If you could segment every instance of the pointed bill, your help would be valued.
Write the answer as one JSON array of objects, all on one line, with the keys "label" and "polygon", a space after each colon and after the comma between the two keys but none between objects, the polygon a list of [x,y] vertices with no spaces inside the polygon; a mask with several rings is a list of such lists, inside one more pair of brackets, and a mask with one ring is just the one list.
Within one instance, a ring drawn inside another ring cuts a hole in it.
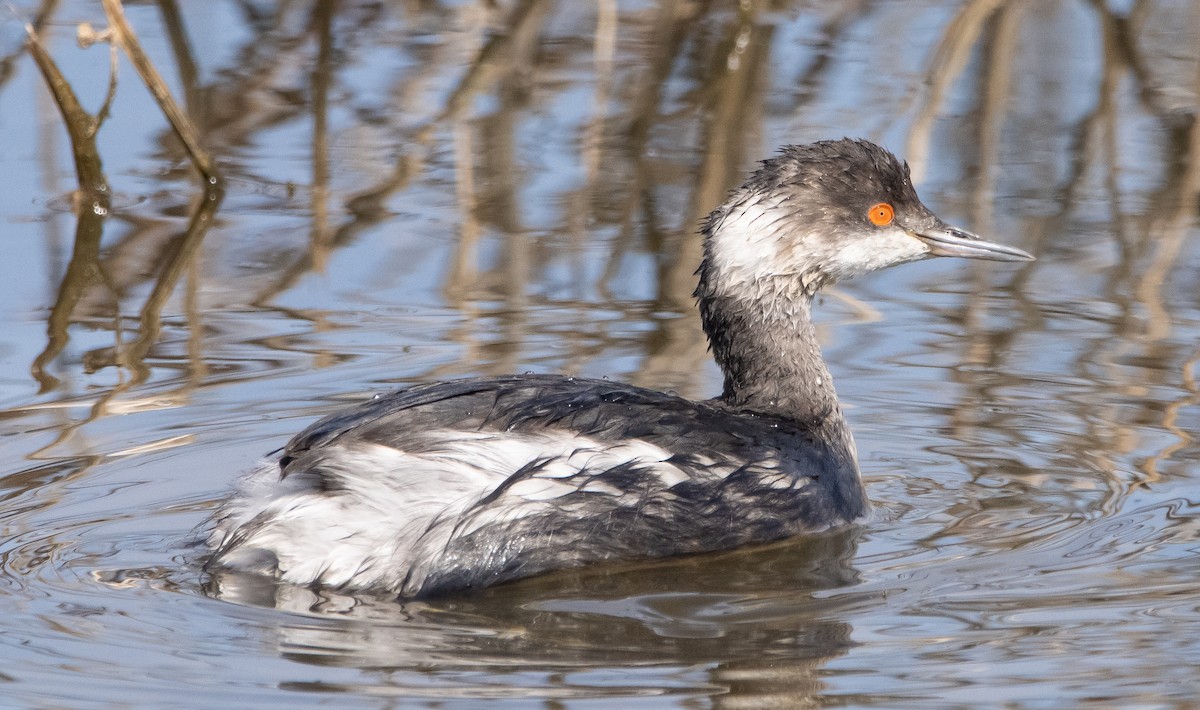
[{"label": "pointed bill", "polygon": [[984,240],[975,234],[947,225],[912,232],[912,235],[926,244],[931,255],[936,256],[968,258],[1001,261],[1030,261],[1036,259],[1032,255],[1018,248]]}]

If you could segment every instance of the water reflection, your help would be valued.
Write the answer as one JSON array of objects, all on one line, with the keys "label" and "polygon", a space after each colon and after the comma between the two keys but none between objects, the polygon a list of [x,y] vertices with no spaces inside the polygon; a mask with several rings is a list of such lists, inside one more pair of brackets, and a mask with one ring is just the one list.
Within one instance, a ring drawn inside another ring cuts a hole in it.
[{"label": "water reflection", "polygon": [[[9,257],[0,261],[0,454],[0,587],[7,701],[35,706],[106,702],[168,704],[199,691],[232,705],[330,701],[331,691],[354,697],[574,699],[665,694],[658,704],[747,706],[1044,703],[1186,704],[1195,695],[1197,510],[1200,210],[1200,5],[1184,0],[1073,3],[990,0],[904,2],[443,2],[159,3],[125,8],[227,179],[224,201],[204,202],[186,154],[125,69],[96,147],[113,193],[109,215],[79,210],[61,119],[13,25],[0,24],[0,206]],[[702,399],[719,387],[690,300],[699,247],[695,222],[776,145],[850,134],[889,144],[925,179],[920,192],[943,217],[1038,254],[1039,261],[1012,271],[928,263],[845,286],[821,304],[826,350],[858,442],[875,514],[859,531],[731,556],[531,581],[475,597],[420,605],[338,597],[221,578],[204,598],[183,541],[238,472],[316,417],[372,391],[436,378],[537,370],[609,376]],[[109,82],[105,48],[72,49],[73,22],[103,23],[93,3],[27,1],[21,7],[89,111],[101,106]]]},{"label": "water reflection", "polygon": [[[207,87],[189,48],[186,21],[172,3],[163,3],[162,16],[191,113],[214,152],[229,156],[229,177],[238,190],[284,188],[282,200],[254,206],[252,193],[230,209],[301,209],[309,214],[309,240],[284,246],[234,244],[221,260],[254,264],[252,305],[271,303],[342,250],[431,190],[452,187],[458,232],[441,285],[447,303],[468,311],[494,299],[517,318],[533,303],[528,289],[559,268],[593,297],[619,292],[631,244],[654,256],[650,287],[635,294],[660,310],[690,315],[691,274],[699,254],[691,228],[770,144],[767,133],[812,134],[857,82],[830,77],[855,50],[853,33],[903,37],[903,26],[919,27],[920,13],[896,27],[897,11],[839,2],[819,9],[749,2],[735,8],[672,3],[624,9],[609,1],[585,10],[532,1],[486,8],[424,4],[391,13],[378,6],[286,5],[265,13],[241,8],[248,38],[232,55],[241,73],[215,77]],[[1196,91],[1186,64],[1158,54],[1154,40],[1177,33],[1166,10],[1139,1],[1125,14],[1105,6],[975,2],[958,7],[941,28],[926,66],[905,56],[892,87],[922,75],[928,90],[876,96],[869,105],[892,126],[865,132],[900,135],[916,172],[942,184],[957,175],[934,162],[930,147],[939,126],[947,132],[943,154],[962,160],[968,191],[956,190],[980,231],[992,231],[991,196],[1023,177],[1022,192],[1060,195],[1053,215],[1032,215],[1009,227],[1035,245],[1059,234],[1085,198],[1102,197],[1117,214],[1119,271],[1139,282],[1133,291],[1161,332],[1169,319],[1157,291],[1179,252],[1194,206],[1187,197],[1196,192],[1196,124],[1181,113],[1178,96]],[[112,318],[133,287],[157,272],[117,261],[125,253],[143,262],[169,259],[178,245],[146,224],[109,245],[91,286],[97,317]],[[1118,151],[1116,119],[1127,94],[1117,78],[1132,74],[1143,83],[1137,108],[1164,132],[1162,175],[1140,174],[1134,193],[1156,183],[1139,221],[1119,213],[1127,199],[1115,176],[1155,169],[1155,155]],[[1099,63],[1064,62],[1069,75],[1046,82],[1060,94],[1022,103],[1012,76],[1027,61],[1019,46],[1039,41],[1048,26],[1081,24],[1094,30],[1069,40],[1101,59]],[[678,373],[703,362],[705,346],[692,317],[661,319],[638,377],[699,395],[704,383]],[[1003,139],[1007,118],[1034,146],[1076,135],[1066,176],[1048,183],[1055,170],[1006,178],[996,167],[1020,149],[1031,162],[1045,158]],[[280,127],[306,128],[311,142],[289,146],[308,153],[307,175],[280,181],[243,167]],[[381,44],[390,32],[399,37],[396,71],[365,74],[354,50]],[[134,351],[128,367],[138,371],[144,334],[112,354],[92,353],[84,358],[92,368],[122,366],[121,351]],[[938,124],[954,87],[972,85],[975,110]],[[981,367],[994,367],[1008,329],[972,346]],[[41,379],[63,344],[67,329],[57,326],[33,368]],[[69,270],[56,305],[57,322],[72,314],[78,279]],[[1037,114],[1058,110],[1075,124],[1050,135]],[[536,339],[528,323],[508,321],[506,343]],[[568,184],[562,190],[536,175],[556,163]],[[978,323],[980,301],[968,298],[959,320]],[[330,88],[339,76],[353,92],[331,105]],[[887,43],[860,61],[875,65],[889,58]],[[522,358],[507,356],[495,370],[517,369]],[[1024,286],[1038,267],[1031,266],[1010,285]],[[546,114],[554,116],[554,128],[537,137]],[[1096,99],[1091,112],[1073,116],[1088,97]],[[812,112],[802,131],[789,125]],[[161,158],[179,157],[168,142]],[[607,253],[586,250],[599,239]],[[782,67],[804,67],[794,79]],[[174,281],[156,276],[169,293]],[[289,64],[309,71],[284,74]]]},{"label": "water reflection", "polygon": [[[822,688],[817,672],[825,662],[852,647],[851,626],[839,620],[843,606],[864,603],[865,596],[821,600],[820,593],[855,585],[859,575],[852,565],[860,529],[854,528],[811,538],[719,555],[669,560],[656,564],[571,571],[484,590],[471,596],[401,604],[390,598],[355,597],[273,584],[252,576],[223,574],[208,580],[207,593],[224,600],[288,611],[273,640],[279,654],[304,663],[372,669],[390,687],[420,697],[540,696],[551,686],[564,697],[723,693],[731,706],[749,702],[797,703],[810,701]],[[483,688],[472,674],[488,669],[520,675],[501,687]],[[663,684],[661,671],[644,675],[653,682],[637,683],[638,668],[678,668],[681,684]],[[594,669],[634,674],[636,678],[606,685]],[[683,672],[690,668],[707,668],[703,673]],[[549,672],[562,678],[538,677]]]}]

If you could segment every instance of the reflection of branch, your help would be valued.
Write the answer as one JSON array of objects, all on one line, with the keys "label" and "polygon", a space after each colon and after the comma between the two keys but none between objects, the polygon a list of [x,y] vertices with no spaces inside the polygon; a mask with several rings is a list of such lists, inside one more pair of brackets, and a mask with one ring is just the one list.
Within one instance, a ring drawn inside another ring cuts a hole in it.
[{"label": "reflection of branch", "polygon": [[471,126],[465,120],[456,120],[453,127],[455,192],[460,222],[459,236],[443,289],[448,301],[462,311],[470,303],[469,298],[476,283],[478,271],[476,261],[482,229],[478,217],[478,204],[474,165],[474,144]]},{"label": "reflection of branch", "polygon": [[577,288],[585,283],[584,245],[589,217],[592,213],[594,199],[602,178],[605,153],[604,140],[609,101],[613,90],[614,68],[619,22],[619,15],[616,0],[597,0],[592,62],[595,77],[592,98],[592,117],[584,119],[580,141],[580,156],[584,171],[584,181],[580,188],[567,194],[565,201],[565,230],[569,236],[569,254]]},{"label": "reflection of branch", "polygon": [[[618,273],[626,251],[633,240],[633,222],[640,207],[645,214],[654,212],[645,205],[651,202],[653,182],[648,165],[652,162],[646,156],[652,129],[660,118],[664,91],[673,66],[684,47],[688,32],[697,30],[700,25],[687,6],[678,0],[665,0],[658,4],[658,9],[642,43],[646,53],[638,63],[643,73],[632,80],[632,95],[626,112],[629,116],[628,127],[622,136],[623,152],[631,158],[630,176],[623,187],[624,201],[620,207],[619,230],[610,247],[606,266],[600,280],[600,292],[607,294],[607,285]],[[652,232],[654,220],[647,218],[646,222]]]},{"label": "reflection of branch", "polygon": [[[1048,234],[1057,233],[1075,206],[1090,171],[1093,155],[1103,155],[1104,169],[1102,182],[1107,191],[1113,233],[1120,256],[1112,266],[1104,290],[1104,298],[1116,306],[1119,314],[1112,321],[1113,339],[1094,339],[1081,349],[1074,362],[1082,373],[1095,366],[1105,373],[1106,382],[1120,382],[1121,363],[1130,347],[1136,319],[1135,310],[1121,285],[1131,276],[1138,261],[1121,209],[1122,201],[1117,179],[1121,166],[1116,141],[1119,131],[1116,107],[1120,82],[1128,69],[1127,54],[1118,37],[1118,21],[1109,8],[1101,2],[1092,2],[1099,19],[1102,44],[1102,69],[1097,84],[1095,109],[1078,123],[1071,151],[1073,157],[1068,175],[1059,191],[1058,210],[1042,222],[1036,242],[1042,242]],[[1097,404],[1086,422],[1085,438],[1096,443],[1090,448],[1097,453],[1094,467],[1105,473],[1106,494],[1100,505],[1101,510],[1111,511],[1119,509],[1127,491],[1118,476],[1119,465],[1114,459],[1113,453],[1128,453],[1121,442],[1134,441],[1138,431],[1122,425],[1117,403]],[[1021,276],[1031,272],[1022,269]]]},{"label": "reflection of branch", "polygon": [[946,27],[928,72],[927,82],[929,91],[921,110],[914,119],[910,129],[905,151],[912,168],[914,182],[921,183],[927,160],[930,133],[944,97],[954,80],[962,71],[985,24],[992,15],[1006,0],[974,0],[966,5]]},{"label": "reflection of branch", "polygon": [[[1196,199],[1200,194],[1200,120],[1193,119],[1191,125],[1170,132],[1172,140],[1168,154],[1175,157],[1163,182],[1163,187],[1146,208],[1144,240],[1147,247],[1153,249],[1150,262],[1135,283],[1137,300],[1145,321],[1144,332],[1135,338],[1145,349],[1143,357],[1158,357],[1156,350],[1165,345],[1173,325],[1172,316],[1164,302],[1163,292],[1171,272],[1178,264],[1180,254],[1198,210]],[[1129,489],[1157,481],[1160,477],[1159,464],[1192,444],[1193,436],[1178,424],[1179,412],[1200,401],[1193,372],[1200,352],[1196,351],[1182,365],[1180,385],[1189,392],[1175,402],[1166,402],[1161,415],[1156,411],[1152,416],[1161,420],[1161,428],[1178,438],[1144,460],[1139,467],[1145,475]],[[1126,386],[1140,395],[1145,384],[1141,379]],[[1130,425],[1131,440],[1136,440],[1140,428]],[[1195,87],[1200,92],[1200,74]]]},{"label": "reflection of branch", "polygon": [[139,335],[122,355],[121,362],[136,374],[136,378],[130,384],[135,384],[145,379],[149,373],[144,361],[151,347],[157,342],[161,327],[161,311],[188,266],[192,263],[205,234],[220,203],[220,198],[199,197],[185,235],[168,259],[161,272],[139,315]]},{"label": "reflection of branch", "polygon": [[[994,196],[994,178],[1002,124],[1011,90],[1012,68],[1016,60],[1023,3],[1011,3],[1000,8],[996,14],[995,29],[985,41],[983,89],[980,96],[977,149],[978,155],[975,161],[975,177],[971,191],[971,225],[986,234],[991,232],[993,227],[992,203]],[[966,361],[979,364],[991,364],[1009,350],[1007,342],[1001,343],[983,328],[985,306],[978,297],[969,297],[964,303],[961,320],[965,327],[967,347]],[[959,424],[973,421],[978,400],[967,398],[957,402],[953,410],[953,419]],[[957,371],[973,385],[981,384],[983,369],[964,369]],[[973,280],[981,280],[985,271],[977,266],[970,271]],[[1010,331],[1006,341],[1014,334]]]},{"label": "reflection of branch", "polygon": [[1197,349],[1183,364],[1181,370],[1181,383],[1188,393],[1176,401],[1167,403],[1162,414],[1162,428],[1177,437],[1177,441],[1169,444],[1156,454],[1149,457],[1141,467],[1145,474],[1144,483],[1160,479],[1159,462],[1168,460],[1176,454],[1192,445],[1195,440],[1189,429],[1185,429],[1179,425],[1179,413],[1200,404],[1200,392],[1194,371],[1200,363],[1200,349]]},{"label": "reflection of branch", "polygon": [[173,293],[180,279],[190,266],[220,204],[220,193],[206,193],[198,197],[188,225],[182,239],[175,243],[159,273],[153,289],[146,300],[139,315],[139,331],[135,340],[124,349],[116,348],[107,357],[93,352],[89,365],[94,368],[116,364],[124,366],[134,373],[134,377],[117,389],[126,389],[144,381],[149,376],[149,369],[144,362],[149,351],[157,342],[161,327],[161,312],[167,300]]},{"label": "reflection of branch", "polygon": [[1117,39],[1127,59],[1128,66],[1136,80],[1139,98],[1148,111],[1158,117],[1169,121],[1180,119],[1182,115],[1173,111],[1161,84],[1150,72],[1150,68],[1143,58],[1137,41],[1146,34],[1143,24],[1154,8],[1154,3],[1143,0],[1137,0],[1123,19],[1112,13],[1111,8],[1105,11],[1112,15],[1117,32]]},{"label": "reflection of branch", "polygon": [[[743,3],[740,12],[731,21],[709,64],[699,97],[703,100],[705,120],[700,160],[684,223],[674,230],[675,237],[666,245],[674,253],[666,254],[658,281],[658,301],[677,313],[691,310],[695,268],[700,261],[702,244],[695,227],[711,207],[721,203],[728,191],[737,181],[746,162],[748,148],[760,137],[764,91],[764,70],[768,65],[772,43],[772,28],[757,21],[758,6],[754,3]],[[659,322],[659,339],[647,356],[634,382],[659,386],[666,383],[692,396],[698,395],[696,381],[707,351],[707,344],[696,318],[667,318]]]},{"label": "reflection of branch", "polygon": [[180,139],[208,186],[214,187],[219,184],[220,178],[208,153],[201,147],[198,135],[191,122],[173,99],[167,86],[141,47],[136,35],[124,15],[121,0],[101,0],[113,34],[113,40],[126,54],[156,100],[176,135]]},{"label": "reflection of branch", "polygon": [[[352,221],[339,227],[328,242],[330,248],[348,243],[357,233],[387,216],[383,204],[385,199],[404,187],[422,169],[424,162],[423,151],[432,142],[440,128],[451,123],[471,106],[471,101],[480,91],[493,87],[496,75],[511,70],[514,63],[511,48],[530,32],[537,32],[549,7],[546,0],[525,0],[509,13],[506,29],[493,34],[479,51],[468,69],[451,92],[439,113],[414,132],[414,136],[396,158],[392,172],[379,182],[358,191],[345,201]],[[312,253],[307,253],[283,269],[280,277],[258,293],[250,302],[256,304],[266,303],[277,293],[287,288],[300,276],[314,268],[316,262]]]},{"label": "reflection of branch", "polygon": [[867,0],[853,0],[841,4],[817,34],[817,38],[811,44],[813,58],[811,64],[795,81],[794,101],[790,107],[791,114],[798,116],[802,115],[803,108],[818,97],[818,89],[823,78],[834,65],[839,41],[844,41],[842,35],[848,28],[852,27],[862,14]]},{"label": "reflection of branch", "polygon": [[313,13],[313,28],[317,35],[318,49],[315,66],[311,76],[312,95],[313,131],[311,155],[312,167],[312,185],[310,196],[313,225],[310,241],[313,264],[318,271],[323,271],[327,261],[332,234],[329,225],[329,213],[328,204],[330,175],[328,153],[328,96],[333,72],[331,67],[333,56],[332,22],[334,13],[334,3],[330,0],[318,0]]},{"label": "reflection of branch", "polygon": [[60,285],[56,300],[47,320],[47,345],[32,363],[31,370],[33,376],[38,381],[42,392],[52,390],[59,382],[47,372],[46,368],[68,343],[68,328],[75,307],[91,284],[100,279],[99,249],[103,228],[104,214],[95,210],[81,210],[78,219],[72,256]]},{"label": "reflection of branch", "polygon": [[161,327],[161,311],[182,276],[192,262],[220,204],[220,196],[204,195],[199,196],[183,239],[178,243],[173,253],[169,254],[152,291],[147,298],[139,317],[139,335],[121,356],[121,362],[137,375],[130,385],[143,381],[149,375],[144,360],[151,347],[157,342]]},{"label": "reflection of branch", "polygon": [[1157,205],[1151,204],[1147,226],[1147,242],[1153,244],[1153,257],[1137,286],[1137,296],[1145,309],[1147,322],[1146,341],[1160,341],[1170,333],[1172,320],[1163,303],[1163,291],[1171,269],[1175,266],[1196,214],[1196,199],[1200,192],[1200,118],[1193,119],[1191,126],[1183,130],[1172,132],[1176,138],[1169,153],[1177,161],[1168,175],[1166,184],[1175,188],[1163,191]]},{"label": "reflection of branch", "polygon": [[980,103],[977,175],[972,198],[972,223],[987,232],[992,231],[992,208],[994,167],[999,149],[1001,128],[1010,102],[1013,66],[1017,60],[1020,29],[1025,3],[1013,2],[1001,7],[996,13],[995,26],[987,41],[984,86]]},{"label": "reflection of branch", "polygon": [[[509,13],[506,29],[493,34],[479,51],[474,60],[448,97],[441,112],[416,131],[411,147],[425,148],[432,140],[438,128],[451,122],[470,106],[473,99],[482,89],[494,87],[496,76],[512,69],[512,46],[520,43],[529,31],[538,29],[548,9],[547,0],[524,0]],[[361,191],[347,201],[347,206],[356,216],[374,221],[383,213],[382,200],[407,184],[423,162],[410,150],[406,150],[398,157],[393,174],[376,185]]]}]

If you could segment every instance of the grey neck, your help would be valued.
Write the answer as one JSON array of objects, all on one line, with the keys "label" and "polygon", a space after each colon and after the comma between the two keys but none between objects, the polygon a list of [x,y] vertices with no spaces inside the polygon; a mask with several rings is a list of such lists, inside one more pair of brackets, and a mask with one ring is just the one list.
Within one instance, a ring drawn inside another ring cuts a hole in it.
[{"label": "grey neck", "polygon": [[742,301],[736,297],[707,293],[703,279],[699,291],[702,322],[711,342],[714,356],[725,375],[722,401],[731,406],[795,419],[811,426],[841,422],[842,418],[831,376],[821,354],[811,315],[812,295],[806,292],[789,300],[786,309],[766,308],[760,303]]}]

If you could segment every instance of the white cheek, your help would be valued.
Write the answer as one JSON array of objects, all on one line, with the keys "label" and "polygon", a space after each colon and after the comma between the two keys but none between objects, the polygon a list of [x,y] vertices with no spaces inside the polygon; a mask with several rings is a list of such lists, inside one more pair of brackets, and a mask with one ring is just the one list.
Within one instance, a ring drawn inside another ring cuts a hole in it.
[{"label": "white cheek", "polygon": [[829,265],[828,271],[837,279],[858,275],[890,266],[920,259],[928,255],[929,249],[924,243],[899,228],[883,230],[869,237],[856,239],[837,251],[835,263]]}]

